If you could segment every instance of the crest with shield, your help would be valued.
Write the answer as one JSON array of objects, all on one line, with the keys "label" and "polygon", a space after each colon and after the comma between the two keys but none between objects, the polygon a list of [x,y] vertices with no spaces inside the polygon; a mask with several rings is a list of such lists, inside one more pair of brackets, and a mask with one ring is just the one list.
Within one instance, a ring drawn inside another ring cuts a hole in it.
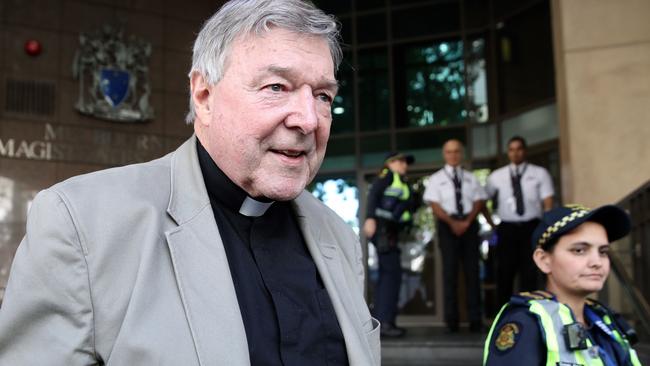
[{"label": "crest with shield", "polygon": [[82,33],[79,37],[80,46],[75,55],[73,66],[73,75],[79,82],[79,97],[74,107],[81,113],[112,121],[125,122],[139,122],[154,118],[154,111],[149,101],[150,89],[148,78],[148,62],[151,55],[151,44],[133,36],[126,40],[121,29],[106,24],[102,29],[88,33]]}]

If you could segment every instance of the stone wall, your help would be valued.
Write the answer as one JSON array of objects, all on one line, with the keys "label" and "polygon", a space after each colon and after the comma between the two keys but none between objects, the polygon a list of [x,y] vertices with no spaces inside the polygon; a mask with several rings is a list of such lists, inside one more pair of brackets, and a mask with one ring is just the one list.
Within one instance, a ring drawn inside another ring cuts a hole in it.
[{"label": "stone wall", "polygon": [[553,0],[553,14],[557,78],[557,95],[559,115],[560,145],[564,202],[578,202],[591,206],[618,201],[650,179],[650,21],[650,1],[642,0],[602,1],[586,0]]}]

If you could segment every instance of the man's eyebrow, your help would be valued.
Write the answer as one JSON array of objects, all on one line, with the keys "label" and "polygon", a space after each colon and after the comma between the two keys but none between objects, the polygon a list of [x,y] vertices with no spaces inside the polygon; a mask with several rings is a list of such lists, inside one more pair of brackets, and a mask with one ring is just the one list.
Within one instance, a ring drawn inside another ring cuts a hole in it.
[{"label": "man's eyebrow", "polygon": [[[259,76],[254,79],[254,84],[258,84],[261,83],[262,79],[270,74],[280,76],[288,80],[292,80],[297,78],[297,73],[294,69],[275,65],[271,65],[262,70],[262,72]],[[337,92],[339,87],[339,83],[333,79],[324,78],[318,81],[318,87],[328,89]]]}]

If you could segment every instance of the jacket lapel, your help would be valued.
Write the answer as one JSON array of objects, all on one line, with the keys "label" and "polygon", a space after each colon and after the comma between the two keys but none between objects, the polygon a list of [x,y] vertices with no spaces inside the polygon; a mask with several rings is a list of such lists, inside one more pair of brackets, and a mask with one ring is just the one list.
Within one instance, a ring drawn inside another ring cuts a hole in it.
[{"label": "jacket lapel", "polygon": [[[212,211],[200,168],[196,151],[196,137],[192,136],[174,153],[171,162],[171,192],[167,213],[179,225],[165,233],[180,294],[199,360],[201,366],[226,365],[250,366],[246,335],[226,255]],[[336,245],[337,241],[331,234],[323,235],[321,230],[326,220],[319,213],[322,207],[315,207],[309,200],[304,191],[294,202],[297,218],[307,246],[330,297],[345,340],[350,365],[367,365],[376,364],[354,305],[357,301],[349,285],[340,250]]]},{"label": "jacket lapel", "polygon": [[178,226],[165,233],[172,260],[177,283],[199,360],[201,366],[224,365],[249,365],[249,357],[245,331],[227,259],[210,204],[198,161],[196,150],[196,138],[192,137],[173,154],[171,169],[172,189],[167,213],[177,222]]},{"label": "jacket lapel", "polygon": [[324,234],[321,229],[323,227],[325,218],[320,215],[317,209],[311,208],[304,195],[309,193],[304,192],[293,202],[298,222],[307,246],[327,290],[339,322],[345,341],[349,360],[351,365],[366,365],[377,364],[371,358],[371,350],[361,327],[362,322],[354,308],[355,301],[350,287],[348,283],[356,279],[346,278],[342,262],[343,258],[339,248],[335,245],[336,239]]}]

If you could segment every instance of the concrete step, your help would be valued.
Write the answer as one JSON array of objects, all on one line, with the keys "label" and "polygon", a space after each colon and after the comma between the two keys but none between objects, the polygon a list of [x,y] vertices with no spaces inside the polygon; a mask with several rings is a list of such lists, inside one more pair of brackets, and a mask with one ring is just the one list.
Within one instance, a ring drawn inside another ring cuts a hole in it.
[{"label": "concrete step", "polygon": [[459,333],[446,334],[445,328],[433,327],[409,327],[405,336],[401,338],[382,338],[382,366],[422,366],[426,365],[449,366],[462,366],[480,365],[482,361],[482,351],[486,333],[472,333],[462,329]]}]

